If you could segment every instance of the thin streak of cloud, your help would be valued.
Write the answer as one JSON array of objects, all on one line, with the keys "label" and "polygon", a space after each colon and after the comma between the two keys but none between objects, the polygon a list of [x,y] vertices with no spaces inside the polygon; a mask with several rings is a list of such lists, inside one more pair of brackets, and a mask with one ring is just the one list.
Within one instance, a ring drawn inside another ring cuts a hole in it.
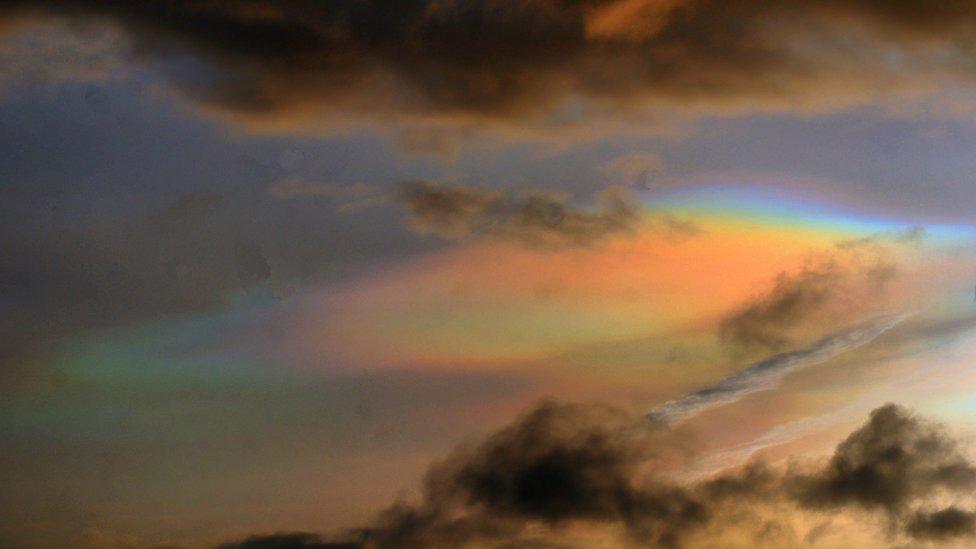
[{"label": "thin streak of cloud", "polygon": [[709,387],[697,391],[678,399],[666,402],[648,413],[648,418],[669,422],[681,421],[709,409],[737,401],[753,393],[774,388],[789,373],[824,362],[839,355],[867,344],[905,319],[910,315],[902,314],[880,318],[826,337],[807,348],[779,354],[751,365]]}]

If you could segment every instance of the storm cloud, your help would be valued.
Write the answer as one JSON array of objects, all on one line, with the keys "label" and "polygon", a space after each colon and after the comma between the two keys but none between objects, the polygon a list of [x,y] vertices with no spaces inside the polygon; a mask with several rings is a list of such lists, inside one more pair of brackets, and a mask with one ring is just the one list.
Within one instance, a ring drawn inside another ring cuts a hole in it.
[{"label": "storm cloud", "polygon": [[[694,535],[707,535],[712,543],[729,533],[747,531],[757,544],[809,541],[825,534],[818,518],[825,512],[881,513],[888,526],[880,527],[874,541],[907,538],[942,540],[973,534],[973,514],[951,506],[935,513],[925,510],[935,495],[965,496],[976,484],[976,470],[940,425],[921,420],[902,407],[889,403],[871,412],[869,420],[840,443],[828,461],[781,470],[758,462],[699,480],[680,481],[668,471],[669,458],[689,454],[688,436],[605,406],[544,402],[473,448],[462,448],[429,469],[421,503],[399,502],[383,512],[374,524],[350,532],[339,542],[361,547],[523,545],[546,547],[559,546],[560,533],[576,527],[607,528],[612,543],[663,546],[693,545]],[[806,517],[805,527],[791,521]]]},{"label": "storm cloud", "polygon": [[239,116],[305,119],[311,109],[339,115],[377,116],[392,112],[445,119],[571,119],[591,110],[631,111],[635,106],[682,105],[700,112],[794,109],[834,109],[901,92],[912,93],[937,80],[969,81],[973,52],[968,38],[976,20],[976,2],[935,3],[911,0],[893,2],[834,0],[760,2],[756,0],[584,0],[453,1],[411,0],[396,3],[359,1],[193,1],[101,2],[90,0],[42,0],[4,2],[0,29],[32,17],[107,20],[127,30],[136,59],[161,60],[190,53],[204,64],[170,72],[173,86],[202,105]]}]

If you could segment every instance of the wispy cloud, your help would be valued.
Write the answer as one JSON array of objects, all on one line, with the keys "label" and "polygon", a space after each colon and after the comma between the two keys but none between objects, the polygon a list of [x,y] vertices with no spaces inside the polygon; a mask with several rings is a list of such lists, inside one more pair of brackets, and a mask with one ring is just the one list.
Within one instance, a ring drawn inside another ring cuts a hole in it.
[{"label": "wispy cloud", "polygon": [[798,271],[779,273],[769,291],[751,299],[723,319],[720,329],[722,340],[738,352],[746,354],[758,350],[779,352],[794,344],[793,332],[800,328],[828,320],[834,325],[838,319],[850,321],[862,318],[864,310],[873,308],[883,302],[892,284],[900,275],[900,266],[889,257],[894,254],[880,243],[865,241],[858,243],[841,243],[835,251],[810,261]]},{"label": "wispy cloud", "polygon": [[709,409],[737,401],[750,394],[774,388],[789,373],[824,362],[841,354],[867,344],[908,317],[903,314],[880,318],[826,337],[807,348],[779,354],[752,364],[715,384],[675,400],[669,401],[653,409],[647,416],[652,419],[673,422],[688,418]]},{"label": "wispy cloud", "polygon": [[408,209],[410,226],[422,234],[432,234],[447,238],[457,238],[474,235],[488,235],[511,239],[530,245],[544,247],[584,247],[602,243],[612,238],[633,233],[642,228],[674,235],[693,236],[700,230],[695,224],[664,213],[652,219],[643,216],[624,191],[611,186],[598,195],[596,208],[586,208],[572,205],[567,197],[555,193],[529,192],[515,195],[501,191],[456,185],[443,185],[425,181],[414,181],[403,185],[400,201]]}]

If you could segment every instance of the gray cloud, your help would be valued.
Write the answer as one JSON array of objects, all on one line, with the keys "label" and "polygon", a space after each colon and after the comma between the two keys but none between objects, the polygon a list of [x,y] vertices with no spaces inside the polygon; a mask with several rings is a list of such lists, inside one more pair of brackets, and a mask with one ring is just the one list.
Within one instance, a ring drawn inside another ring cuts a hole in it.
[{"label": "gray cloud", "polygon": [[810,258],[800,271],[780,273],[769,290],[753,298],[728,315],[720,324],[720,338],[738,353],[748,354],[757,351],[781,351],[795,343],[795,330],[813,327],[820,323],[835,325],[839,322],[857,320],[868,310],[882,302],[891,283],[898,279],[900,272],[898,264],[889,258],[895,246],[918,245],[925,231],[915,226],[910,230],[872,235],[863,239],[838,242],[836,247],[821,257]]},{"label": "gray cloud", "polygon": [[819,265],[806,267],[797,274],[789,275],[783,273],[778,276],[772,289],[764,296],[750,303],[724,320],[720,330],[723,340],[745,347],[762,348],[780,350],[790,342],[785,330],[798,324],[814,312],[823,308],[840,291],[840,285],[845,275],[839,266],[832,261]]},{"label": "gray cloud", "polygon": [[838,248],[844,250],[851,250],[862,249],[866,247],[875,247],[882,246],[887,243],[895,243],[915,246],[919,246],[925,241],[927,234],[925,227],[921,225],[915,225],[902,229],[884,231],[863,237],[854,239],[844,240],[837,243]]},{"label": "gray cloud", "polygon": [[457,238],[472,235],[489,235],[512,239],[531,245],[543,247],[583,247],[598,244],[616,236],[632,233],[640,227],[646,227],[665,234],[687,236],[698,234],[699,228],[691,222],[678,219],[668,214],[660,214],[654,219],[642,220],[637,210],[620,191],[610,187],[598,197],[599,209],[589,210],[575,207],[562,197],[536,192],[513,196],[500,191],[453,185],[440,185],[425,181],[415,181],[403,185],[400,201],[407,208],[411,227],[423,234],[433,234],[447,238]]},{"label": "gray cloud", "polygon": [[649,418],[670,422],[682,420],[711,408],[734,402],[750,394],[773,388],[789,373],[824,362],[843,353],[867,344],[906,318],[902,315],[880,318],[826,337],[807,348],[779,354],[752,364],[715,384],[678,399],[666,402],[648,413]]},{"label": "gray cloud", "polygon": [[482,190],[460,186],[444,186],[424,181],[416,181],[405,184],[402,190],[401,201],[409,212],[411,225],[419,232],[435,234],[446,237],[456,237],[465,236],[481,230],[490,229],[498,222],[498,217],[505,214],[505,196],[499,191]]}]

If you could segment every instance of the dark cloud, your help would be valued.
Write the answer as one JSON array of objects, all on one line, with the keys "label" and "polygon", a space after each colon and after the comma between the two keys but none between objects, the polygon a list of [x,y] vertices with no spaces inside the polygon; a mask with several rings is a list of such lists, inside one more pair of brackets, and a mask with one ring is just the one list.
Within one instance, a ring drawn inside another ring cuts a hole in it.
[{"label": "dark cloud", "polygon": [[[758,462],[702,480],[681,482],[671,473],[668,464],[688,455],[690,444],[687,436],[607,407],[545,402],[475,447],[461,449],[429,470],[420,504],[398,503],[383,512],[374,524],[350,533],[361,547],[480,546],[560,546],[558,537],[573,525],[607,529],[621,545],[689,546],[700,540],[721,545],[726,533],[748,531],[756,543],[798,545],[800,539],[814,540],[831,534],[818,513],[840,511],[863,513],[882,511],[890,526],[877,532],[877,541],[899,535],[920,539],[940,539],[973,534],[973,515],[952,506],[930,514],[922,510],[934,496],[968,495],[976,482],[976,468],[960,454],[954,441],[938,426],[916,418],[905,409],[890,403],[873,411],[868,422],[839,444],[831,458],[823,465],[794,466],[784,472]],[[843,529],[836,523],[829,530]]]},{"label": "dark cloud", "polygon": [[319,535],[313,533],[295,532],[279,533],[267,535],[256,535],[239,542],[221,544],[217,549],[355,549],[360,546],[354,542],[344,542],[326,541]]},{"label": "dark cloud", "polygon": [[819,473],[794,479],[796,493],[804,504],[811,507],[837,507],[855,505],[870,509],[882,509],[894,514],[900,514],[912,503],[942,490],[953,492],[970,491],[976,484],[976,468],[957,450],[957,444],[938,427],[921,421],[909,414],[905,409],[889,404],[872,412],[868,423],[853,433],[839,445],[826,468]]},{"label": "dark cloud", "polygon": [[447,237],[465,236],[484,229],[490,229],[498,221],[497,216],[505,214],[505,195],[498,191],[482,190],[460,186],[446,186],[424,181],[416,181],[405,184],[402,189],[401,200],[409,212],[412,226],[418,231],[424,233],[431,233]]},{"label": "dark cloud", "polygon": [[976,513],[959,509],[953,505],[944,509],[929,513],[919,511],[911,518],[906,527],[907,532],[914,538],[940,541],[955,537],[970,536],[976,533]]},{"label": "dark cloud", "polygon": [[142,58],[159,58],[190,52],[206,62],[204,67],[170,72],[175,86],[201,103],[242,115],[297,115],[309,109],[374,115],[394,111],[422,115],[506,118],[553,115],[579,97],[594,105],[619,107],[650,103],[682,104],[696,107],[766,109],[802,107],[834,108],[919,84],[919,74],[968,78],[972,57],[968,34],[976,19],[976,3],[965,1],[934,4],[920,1],[785,0],[773,3],[754,0],[557,0],[479,1],[409,0],[394,3],[352,0],[324,3],[308,0],[276,1],[272,0],[103,2],[88,0],[5,1],[2,25],[21,15],[107,18],[129,31],[135,53]]},{"label": "dark cloud", "polygon": [[622,192],[610,187],[598,197],[598,209],[583,209],[572,205],[565,198],[555,195],[536,192],[515,196],[499,191],[453,185],[441,185],[425,181],[415,181],[404,184],[400,197],[410,216],[410,225],[421,234],[433,234],[447,238],[457,238],[472,235],[489,235],[512,239],[531,245],[543,247],[583,247],[601,243],[613,237],[633,233],[641,226],[667,235],[692,236],[701,232],[696,225],[668,214],[661,214],[651,220],[642,220],[637,209]]},{"label": "dark cloud", "polygon": [[838,295],[845,274],[835,262],[828,262],[823,264],[807,267],[795,274],[782,273],[778,275],[772,288],[767,294],[745,306],[740,310],[725,319],[721,327],[721,336],[725,341],[749,348],[783,349],[791,342],[786,331],[805,320],[813,313],[820,310]]},{"label": "dark cloud", "polygon": [[462,453],[440,467],[447,469],[432,477],[429,491],[437,496],[459,496],[464,504],[482,509],[490,515],[522,517],[553,524],[575,519],[585,519],[623,523],[636,538],[660,541],[672,539],[678,534],[671,529],[682,529],[706,519],[705,508],[682,489],[643,484],[640,479],[640,467],[668,448],[656,446],[666,440],[660,433],[632,427],[632,417],[611,409],[545,403],[528,414],[517,424],[494,435],[473,453]]},{"label": "dark cloud", "polygon": [[456,546],[473,543],[517,544],[535,539],[526,529],[534,523],[554,530],[574,521],[624,525],[629,538],[659,545],[674,545],[684,531],[708,520],[707,509],[690,490],[642,478],[642,468],[650,463],[666,461],[688,451],[680,436],[635,422],[631,415],[608,407],[544,402],[508,427],[492,435],[474,449],[458,449],[453,455],[431,467],[426,478],[424,500],[418,506],[400,502],[382,513],[376,523],[357,532],[364,547]]}]

